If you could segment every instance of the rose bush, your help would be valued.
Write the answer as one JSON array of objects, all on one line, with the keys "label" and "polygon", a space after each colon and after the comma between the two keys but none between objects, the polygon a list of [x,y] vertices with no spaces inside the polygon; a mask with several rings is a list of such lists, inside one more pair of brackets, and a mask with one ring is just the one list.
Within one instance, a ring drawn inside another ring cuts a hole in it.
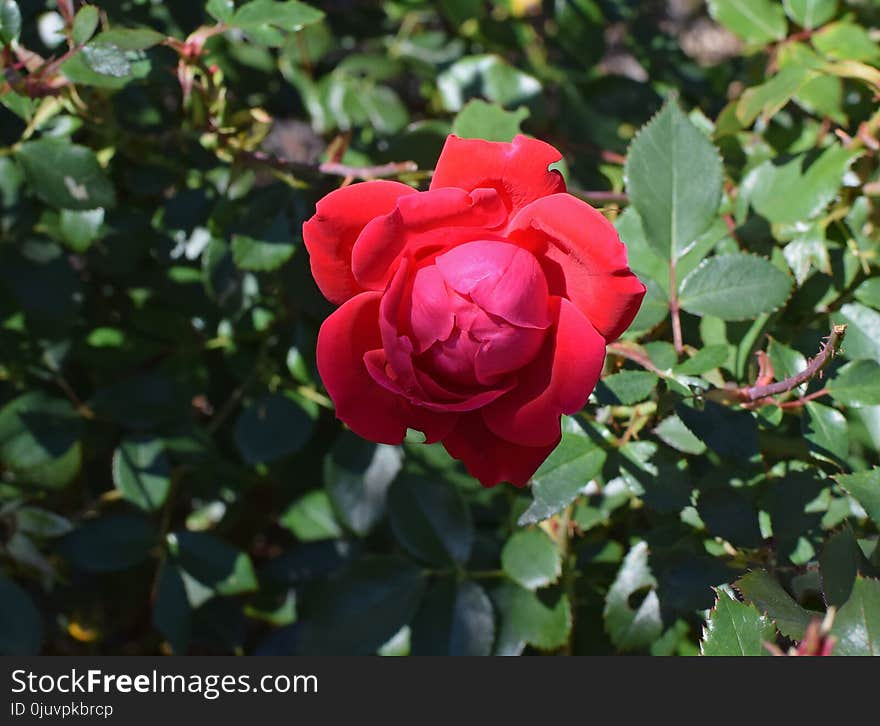
[{"label": "rose bush", "polygon": [[547,143],[519,135],[509,144],[450,136],[447,140],[428,191],[420,192],[395,181],[373,181],[340,188],[324,197],[302,229],[315,281],[328,300],[341,306],[322,324],[317,345],[317,365],[340,419],[360,436],[378,443],[400,444],[409,428],[423,432],[428,443],[439,442],[487,487],[505,480],[522,487],[560,440],[560,416],[582,409],[600,377],[607,345],[628,327],[638,310],[646,288],[628,268],[626,249],[612,225],[595,209],[566,192],[562,174],[549,168],[562,155]]}]

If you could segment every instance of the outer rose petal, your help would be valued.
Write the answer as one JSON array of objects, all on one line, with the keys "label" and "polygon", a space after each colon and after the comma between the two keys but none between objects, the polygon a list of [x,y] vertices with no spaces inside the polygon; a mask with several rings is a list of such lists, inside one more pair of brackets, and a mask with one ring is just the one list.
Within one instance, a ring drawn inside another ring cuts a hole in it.
[{"label": "outer rose petal", "polygon": [[338,305],[365,289],[355,281],[351,268],[351,256],[354,243],[365,225],[373,219],[391,212],[400,197],[417,193],[413,188],[397,182],[381,180],[356,184],[338,189],[323,197],[317,204],[315,215],[303,225],[303,238],[309,254],[312,274],[322,293],[331,302]]},{"label": "outer rose petal", "polygon": [[394,272],[397,260],[406,255],[412,258],[419,258],[474,239],[492,239],[492,233],[484,231],[499,227],[506,222],[507,212],[497,192],[493,189],[480,189],[469,193],[460,189],[447,188],[410,195],[400,199],[394,210],[368,224],[358,238],[352,251],[352,268],[356,281],[366,289],[383,290]]},{"label": "outer rose petal", "polygon": [[441,441],[451,456],[462,461],[470,474],[478,479],[483,486],[490,487],[507,480],[519,488],[525,486],[533,474],[554,449],[560,440],[558,432],[555,440],[545,446],[533,447],[516,444],[498,437],[486,427],[477,411],[460,417],[454,430]]},{"label": "outer rose petal", "polygon": [[365,353],[381,346],[378,322],[381,293],[367,292],[351,298],[327,318],[320,329],[317,344],[317,362],[323,383],[335,404],[337,417],[343,421],[356,433],[364,438],[378,443],[401,444],[408,427],[423,431],[428,442],[435,442],[447,435],[456,422],[456,415],[440,414],[413,406],[405,399],[390,392],[375,382],[368,372],[364,360]]},{"label": "outer rose petal", "polygon": [[544,196],[565,191],[565,183],[559,171],[549,171],[547,166],[563,158],[559,151],[547,143],[518,134],[511,143],[490,142],[478,139],[463,139],[451,134],[447,139],[438,161],[430,187],[431,191],[442,187],[455,187],[469,191],[480,188],[493,188],[499,191],[512,215],[531,202]]},{"label": "outer rose petal", "polygon": [[574,413],[583,407],[599,379],[605,355],[605,341],[574,305],[564,298],[555,298],[559,304],[558,322],[555,331],[551,331],[544,349],[532,363],[521,371],[518,385],[508,393],[481,410],[488,429],[502,438],[526,446],[545,446],[560,439],[560,415]]},{"label": "outer rose petal", "polygon": [[626,249],[613,226],[603,215],[586,203],[567,194],[557,194],[539,200],[524,208],[511,222],[507,231],[510,239],[530,249],[542,262],[551,293],[569,298],[610,343],[626,330],[637,313],[646,289],[628,267]]}]

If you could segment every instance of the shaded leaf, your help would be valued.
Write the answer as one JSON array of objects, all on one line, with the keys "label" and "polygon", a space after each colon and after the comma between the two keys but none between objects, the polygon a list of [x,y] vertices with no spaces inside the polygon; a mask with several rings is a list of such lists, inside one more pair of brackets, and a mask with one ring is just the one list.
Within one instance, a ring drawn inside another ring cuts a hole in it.
[{"label": "shaded leaf", "polygon": [[438,580],[425,596],[412,624],[412,655],[485,656],[491,654],[495,633],[495,616],[491,601],[481,586],[470,580],[456,582],[453,578],[445,577]]},{"label": "shaded leaf", "polygon": [[171,483],[170,476],[171,467],[161,439],[147,437],[125,439],[114,452],[112,467],[114,484],[124,498],[144,510],[151,511],[160,508],[167,498]]},{"label": "shaded leaf", "polygon": [[329,655],[335,654],[364,655],[373,653],[412,619],[421,599],[425,583],[421,571],[410,562],[394,557],[370,557],[359,561],[330,579],[312,604],[298,652],[304,655],[312,654]]},{"label": "shaded leaf", "polygon": [[55,207],[78,210],[113,207],[115,203],[115,190],[91,149],[73,144],[63,139],[43,138],[23,143],[16,153],[16,158],[22,166],[32,189],[37,196],[47,203]]},{"label": "shaded leaf", "polygon": [[753,604],[762,612],[772,619],[782,634],[795,640],[802,639],[811,618],[811,613],[798,605],[773,576],[764,571],[756,570],[739,579],[733,586],[742,594],[744,599]]},{"label": "shaded leaf", "polygon": [[467,505],[458,489],[452,484],[440,478],[431,478],[405,473],[394,480],[388,492],[388,503],[391,526],[398,541],[413,555],[425,561],[440,565],[451,563],[463,564],[470,555],[474,533]]}]

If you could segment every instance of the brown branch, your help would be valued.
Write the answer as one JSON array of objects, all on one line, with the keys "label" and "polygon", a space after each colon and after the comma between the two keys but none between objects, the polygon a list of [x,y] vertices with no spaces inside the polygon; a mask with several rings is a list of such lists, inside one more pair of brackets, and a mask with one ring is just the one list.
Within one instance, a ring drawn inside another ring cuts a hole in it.
[{"label": "brown branch", "polygon": [[568,192],[577,197],[586,201],[609,202],[615,202],[626,203],[629,199],[627,194],[622,192],[581,190],[581,189],[569,187]]},{"label": "brown branch", "polygon": [[809,361],[805,369],[794,375],[774,383],[739,388],[735,391],[737,399],[742,402],[751,402],[789,392],[798,386],[810,380],[822,370],[838,351],[844,337],[847,326],[843,325],[833,325],[831,333],[824,341],[822,347],[816,356]]},{"label": "brown branch", "polygon": [[248,163],[265,165],[278,170],[304,176],[326,175],[368,180],[397,176],[403,173],[418,171],[418,165],[412,161],[394,162],[368,167],[356,167],[334,162],[326,162],[318,164],[288,160],[260,151],[249,151],[239,150],[236,157]]},{"label": "brown branch", "polygon": [[623,358],[633,361],[647,370],[661,376],[667,375],[655,365],[641,346],[626,342],[618,341],[607,344],[607,350],[611,353]]}]

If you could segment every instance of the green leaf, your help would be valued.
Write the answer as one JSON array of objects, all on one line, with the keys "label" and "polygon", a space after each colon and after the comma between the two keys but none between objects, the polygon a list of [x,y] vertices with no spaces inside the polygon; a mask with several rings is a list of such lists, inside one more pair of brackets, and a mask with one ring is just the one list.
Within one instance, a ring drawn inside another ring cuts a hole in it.
[{"label": "green leaf", "polygon": [[[152,68],[149,58],[141,51],[128,51],[124,49],[125,44],[136,45],[146,42],[148,46],[155,43],[145,37],[132,39],[119,38],[115,31],[108,31],[99,35],[87,46],[61,64],[60,69],[64,77],[76,84],[111,90],[121,89],[133,81],[147,78]],[[105,36],[117,39],[120,43],[104,41]]]},{"label": "green leaf", "polygon": [[103,208],[77,211],[68,209],[59,210],[59,230],[64,241],[73,251],[81,254],[87,251],[94,241],[101,237],[105,213]]},{"label": "green leaf", "polygon": [[831,262],[829,256],[824,232],[819,225],[813,225],[806,233],[795,238],[784,247],[783,254],[790,268],[794,274],[798,286],[803,285],[813,268],[829,275],[832,274]]},{"label": "green leaf", "polygon": [[151,511],[159,509],[167,498],[171,483],[170,478],[171,466],[160,439],[148,437],[139,437],[124,440],[115,451],[112,464],[112,472],[115,485],[124,498],[144,510]]},{"label": "green leaf", "polygon": [[533,524],[547,518],[560,511],[574,500],[583,489],[601,470],[606,458],[606,453],[575,423],[564,424],[561,442],[536,472],[532,479],[532,488],[533,502],[518,520],[520,526]]},{"label": "green leaf", "polygon": [[818,77],[818,73],[802,66],[788,66],[783,68],[767,81],[762,84],[747,89],[742,95],[736,107],[736,118],[743,127],[749,127],[759,115],[765,122],[777,114],[809,81]]},{"label": "green leaf", "polygon": [[485,656],[491,654],[495,631],[494,613],[490,599],[481,586],[470,580],[457,581],[451,577],[444,577],[439,579],[424,598],[412,625],[412,655]]},{"label": "green leaf", "polygon": [[66,400],[53,398],[39,391],[32,391],[22,395],[6,404],[0,411],[0,459],[5,467],[24,483],[57,490],[66,486],[76,477],[80,467],[82,456],[80,437],[82,425],[81,420],[71,405]]},{"label": "green leaf", "polygon": [[232,254],[236,265],[241,269],[251,271],[270,271],[278,268],[291,258],[295,250],[295,245],[289,243],[263,240],[244,235],[233,235],[231,242]]},{"label": "green leaf", "polygon": [[699,375],[722,366],[726,363],[729,356],[729,349],[727,345],[722,344],[720,345],[710,345],[698,350],[692,357],[680,363],[673,368],[673,372],[679,375]]},{"label": "green leaf", "polygon": [[785,303],[791,291],[793,281],[783,272],[764,258],[742,253],[737,253],[711,257],[705,260],[681,282],[679,303],[684,310],[697,315],[710,315],[726,320],[747,320],[777,309]]},{"label": "green leaf", "polygon": [[880,528],[880,468],[876,467],[870,470],[844,475],[838,475],[834,477],[838,484],[860,503],[867,514],[876,525]]},{"label": "green leaf", "polygon": [[850,526],[845,526],[842,530],[829,537],[826,542],[819,559],[819,570],[823,593],[827,604],[839,608],[845,604],[850,597],[861,564],[861,550]]},{"label": "green leaf", "polygon": [[669,313],[669,306],[668,295],[659,284],[652,279],[641,278],[647,289],[646,294],[643,299],[637,315],[630,327],[630,331],[643,331],[650,330],[668,317]]},{"label": "green leaf", "polygon": [[335,517],[329,497],[323,489],[310,492],[297,500],[279,517],[279,523],[290,531],[300,540],[305,542],[335,539],[342,536],[342,530]]},{"label": "green leaf", "polygon": [[810,450],[818,457],[839,463],[846,462],[849,451],[849,441],[846,418],[837,410],[812,401],[805,405],[805,415],[802,419],[802,428],[804,437],[808,442]]},{"label": "green leaf", "polygon": [[767,642],[774,643],[776,635],[776,630],[772,622],[753,606],[740,602],[727,589],[718,589],[716,593],[716,605],[709,613],[700,646],[701,654],[705,656],[765,656],[770,654],[763,644]]},{"label": "green leaf", "polygon": [[93,41],[93,45],[110,45],[115,46],[125,51],[135,51],[144,50],[164,42],[167,36],[148,27],[132,28],[115,27],[99,34]]},{"label": "green leaf", "polygon": [[206,12],[215,19],[219,21],[228,23],[234,17],[235,7],[234,0],[209,0],[206,4]]},{"label": "green leaf", "polygon": [[39,653],[43,637],[43,628],[42,617],[29,596],[21,587],[11,580],[0,576],[0,636],[0,655],[9,656],[35,655]]},{"label": "green leaf", "polygon": [[455,563],[462,564],[469,558],[473,543],[474,533],[467,505],[458,489],[451,483],[443,479],[416,475],[405,472],[394,480],[388,492],[388,503],[390,522],[396,538],[406,550],[419,559],[438,565]]},{"label": "green leaf", "polygon": [[515,106],[529,101],[541,92],[541,84],[537,79],[513,67],[498,55],[474,55],[461,58],[437,77],[437,86],[445,109],[454,112],[461,110],[468,99],[474,97],[482,97],[489,101],[505,106]]},{"label": "green leaf", "polygon": [[853,162],[861,153],[858,149],[850,149],[836,143],[829,146],[816,158],[812,160],[812,155],[800,154],[784,162],[779,158],[769,159],[748,173],[742,184],[742,190],[758,213],[774,224],[797,224],[808,220],[820,214],[839,191],[845,174]]},{"label": "green leaf", "polygon": [[102,43],[93,43],[82,48],[80,52],[87,66],[97,74],[117,78],[126,78],[132,74],[132,66],[124,51],[115,45]]},{"label": "green leaf", "polygon": [[68,519],[53,512],[36,507],[26,506],[15,510],[15,521],[17,530],[41,539],[60,537],[72,531],[73,526]]},{"label": "green leaf", "polygon": [[816,49],[833,59],[860,61],[875,64],[880,60],[880,45],[872,39],[867,29],[858,24],[847,21],[839,21],[828,25],[812,35],[811,40]]},{"label": "green leaf", "polygon": [[832,654],[838,656],[880,656],[880,580],[858,577],[854,584],[852,593],[849,599],[837,613],[830,634],[838,639]]},{"label": "green leaf", "polygon": [[388,488],[401,469],[401,454],[399,449],[386,445],[377,445],[363,439],[348,431],[343,431],[324,460],[324,480],[328,493],[341,522],[350,530],[361,537],[367,535],[379,521],[385,512]]},{"label": "green leaf", "polygon": [[253,402],[245,408],[235,423],[235,441],[244,460],[250,464],[267,464],[291,455],[300,450],[311,436],[314,426],[314,416],[297,400],[290,395],[282,394],[271,394]]},{"label": "green leaf", "polygon": [[[229,26],[239,28],[249,34],[254,42],[273,47],[281,46],[285,40],[282,32],[296,32],[323,19],[324,15],[322,11],[296,0],[286,0],[279,2],[272,0],[253,0],[238,8],[226,22]],[[225,10],[215,5],[214,10],[225,14]]]},{"label": "green leaf", "polygon": [[21,14],[17,3],[12,0],[0,0],[0,43],[6,45],[18,39],[21,29]]},{"label": "green leaf", "polygon": [[822,25],[835,16],[837,8],[837,0],[783,0],[783,5],[787,14],[792,20],[805,29],[813,29]]},{"label": "green leaf", "polygon": [[650,396],[656,386],[659,379],[655,374],[645,371],[637,371],[625,370],[601,379],[595,389],[595,394],[600,404],[605,405],[631,405],[644,400]]},{"label": "green leaf", "polygon": [[548,591],[544,591],[539,595],[512,583],[505,583],[492,591],[492,597],[498,607],[500,623],[494,651],[496,655],[519,655],[527,644],[543,650],[551,650],[562,646],[567,642],[572,624],[572,618],[570,602],[564,594]]},{"label": "green leaf", "polygon": [[506,542],[501,555],[501,562],[504,572],[513,580],[527,589],[532,590],[544,587],[557,581],[561,574],[562,557],[559,549],[550,537],[540,528],[517,530]]},{"label": "green leaf", "polygon": [[675,260],[684,255],[715,218],[721,199],[723,176],[723,167],[719,153],[710,140],[689,121],[676,101],[672,100],[638,132],[629,149],[625,167],[626,186],[632,203],[638,212],[649,243],[662,259]]},{"label": "green leaf", "polygon": [[880,405],[880,363],[874,360],[863,359],[853,361],[841,368],[827,386],[830,393],[838,402],[848,406],[858,407],[876,405]]},{"label": "green leaf", "polygon": [[749,45],[762,45],[783,39],[787,33],[787,23],[782,5],[774,0],[709,0],[709,12],[715,20],[741,38]]},{"label": "green leaf", "polygon": [[309,618],[304,625],[304,630],[298,653],[304,655],[371,655],[412,619],[421,599],[425,583],[421,570],[409,561],[389,556],[362,559],[330,579],[323,587],[313,603]]},{"label": "green leaf", "polygon": [[183,572],[217,595],[229,596],[251,591],[257,589],[257,580],[250,557],[245,553],[210,534],[200,532],[178,531],[168,535],[167,539],[170,550]]},{"label": "green leaf", "polygon": [[192,611],[189,603],[182,573],[177,565],[167,559],[162,565],[157,580],[156,595],[152,615],[153,626],[166,638],[176,656],[186,653],[191,636],[192,620]]},{"label": "green leaf", "polygon": [[862,282],[856,289],[854,294],[857,300],[867,305],[876,309],[880,309],[880,277],[873,277]]},{"label": "green leaf", "polygon": [[700,493],[697,510],[709,533],[727,540],[736,547],[757,548],[761,546],[763,539],[760,528],[758,511],[746,494],[738,489],[725,486],[708,488]]},{"label": "green leaf", "polygon": [[682,452],[697,455],[703,454],[706,450],[706,445],[689,430],[677,415],[673,415],[666,418],[655,428],[654,433],[666,444]]},{"label": "green leaf", "polygon": [[93,5],[84,5],[76,14],[72,29],[72,36],[73,40],[76,45],[83,45],[91,38],[98,26],[99,22],[99,11],[97,7]]},{"label": "green leaf", "polygon": [[734,585],[744,598],[773,620],[780,632],[784,635],[795,640],[803,639],[806,628],[811,619],[811,613],[796,603],[773,576],[764,571],[756,570],[739,579]]},{"label": "green leaf", "polygon": [[[663,626],[660,610],[660,604],[656,589],[657,583],[648,564],[648,547],[646,542],[639,542],[630,549],[619,569],[616,577],[607,594],[604,611],[605,630],[618,650],[623,651],[646,648],[663,633]],[[645,595],[635,608],[631,602],[636,593]]]},{"label": "green leaf", "polygon": [[145,560],[156,543],[157,534],[154,525],[142,515],[127,514],[112,514],[88,520],[79,528],[64,537],[59,543],[60,550],[76,567],[87,572],[105,573],[125,570]]},{"label": "green leaf", "polygon": [[758,452],[757,424],[751,413],[742,410],[738,411],[707,400],[701,409],[684,403],[679,403],[676,407],[676,413],[685,425],[695,436],[720,455],[734,458],[747,459]]},{"label": "green leaf", "polygon": [[16,153],[16,158],[22,166],[32,190],[41,199],[54,207],[78,210],[113,207],[115,203],[115,192],[112,184],[105,174],[93,152],[88,148],[70,143],[65,139],[44,138],[23,143]]},{"label": "green leaf", "polygon": [[846,337],[843,346],[843,352],[849,359],[870,358],[880,362],[880,312],[859,303],[850,303],[842,306],[837,314],[832,314],[835,323],[847,323]]},{"label": "green leaf", "polygon": [[489,141],[510,142],[516,135],[521,133],[520,125],[530,114],[528,109],[523,106],[511,111],[506,110],[496,104],[488,103],[479,99],[471,99],[458,113],[455,118],[451,129],[452,133],[462,138],[477,138]]}]

